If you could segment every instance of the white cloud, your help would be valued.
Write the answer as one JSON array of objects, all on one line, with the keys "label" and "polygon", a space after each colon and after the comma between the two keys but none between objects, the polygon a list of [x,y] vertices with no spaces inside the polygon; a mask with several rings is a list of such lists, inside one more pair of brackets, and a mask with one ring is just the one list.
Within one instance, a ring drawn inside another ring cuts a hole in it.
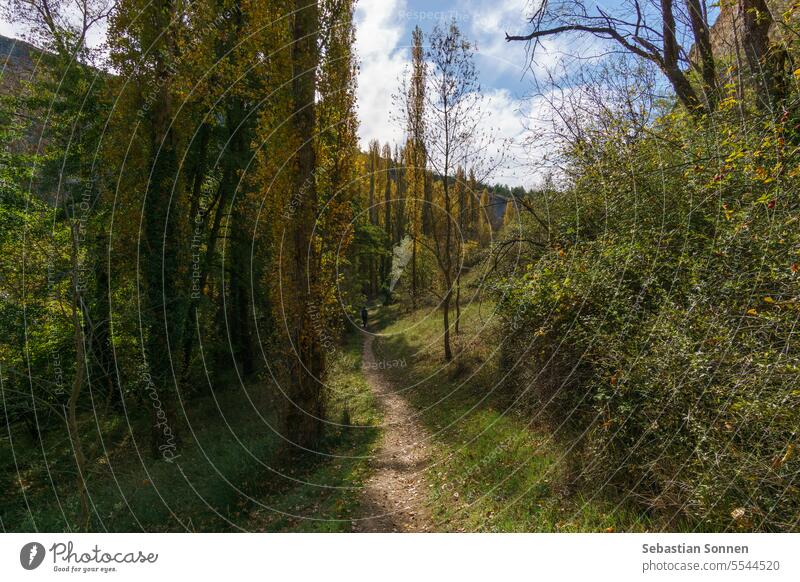
[{"label": "white cloud", "polygon": [[403,24],[398,16],[406,5],[404,0],[360,0],[356,5],[355,17],[357,28],[355,46],[362,58],[373,57],[394,50],[398,45],[403,34]]},{"label": "white cloud", "polygon": [[[527,187],[533,186],[530,174],[530,161],[523,146],[525,130],[525,122],[531,102],[515,98],[507,89],[484,90],[485,100],[483,125],[489,128],[495,138],[487,151],[488,155],[498,159],[502,149],[504,149],[504,161],[487,180],[492,183],[503,183],[513,186],[521,185]],[[503,141],[508,141],[504,146]]]},{"label": "white cloud", "polygon": [[[20,20],[10,22],[4,19],[0,18],[0,34],[7,37],[24,40],[31,34],[31,27]],[[106,20],[102,20],[89,29],[86,39],[86,46],[93,49],[97,49],[105,42],[108,24]],[[76,23],[79,15],[75,7],[69,6],[66,11],[67,18],[74,24]]]},{"label": "white cloud", "polygon": [[376,139],[382,142],[399,143],[403,136],[402,128],[392,121],[392,94],[397,91],[401,79],[408,64],[408,46],[410,41],[402,38],[405,32],[401,14],[406,5],[404,0],[359,0],[355,14],[356,28],[356,50],[360,60],[357,96],[360,122],[359,135],[361,147],[366,149],[369,140]]},{"label": "white cloud", "polygon": [[524,61],[523,51],[509,50],[509,46],[505,39],[505,32],[514,34],[525,27],[526,19],[532,9],[530,0],[511,0],[472,2],[462,1],[462,5],[469,23],[468,34],[472,36],[477,42],[480,54],[492,63],[492,71],[496,74],[517,70],[522,73]]},{"label": "white cloud", "polygon": [[[356,12],[356,48],[361,65],[358,83],[358,98],[360,125],[359,135],[361,147],[365,149],[372,138],[383,142],[400,143],[403,138],[403,129],[392,120],[393,108],[392,94],[396,92],[409,64],[410,33],[402,16],[407,12],[405,0],[359,0]],[[515,185],[532,186],[535,182],[523,142],[524,127],[530,106],[530,101],[515,98],[508,89],[484,87],[484,123],[494,136],[494,143],[486,149],[487,155],[496,157],[501,149],[500,145],[503,140],[513,140],[513,145],[506,149],[505,162],[489,177],[489,181]],[[498,12],[496,4],[486,3],[474,13],[469,26],[483,32],[478,39],[480,51],[476,61],[477,67],[491,71],[515,69],[522,75],[521,59],[516,62],[508,61],[509,51],[502,37],[502,22],[524,22],[524,7],[528,0],[505,0]],[[498,30],[500,41],[492,51],[486,51],[481,41],[497,35]],[[451,14],[464,16],[475,7],[465,7],[463,11]]]},{"label": "white cloud", "polygon": [[16,25],[6,21],[0,18],[0,35],[13,38],[19,38],[23,31]]}]

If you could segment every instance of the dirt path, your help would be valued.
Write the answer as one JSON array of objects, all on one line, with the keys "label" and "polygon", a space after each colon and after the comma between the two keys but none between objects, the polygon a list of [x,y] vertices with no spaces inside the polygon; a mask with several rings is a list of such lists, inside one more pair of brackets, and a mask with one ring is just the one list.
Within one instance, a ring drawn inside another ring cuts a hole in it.
[{"label": "dirt path", "polygon": [[373,335],[366,335],[363,354],[364,373],[384,412],[384,434],[380,448],[370,462],[374,472],[365,484],[362,494],[361,517],[353,522],[353,530],[359,532],[424,532],[433,530],[431,515],[425,504],[427,485],[422,473],[428,463],[429,455],[426,443],[428,434],[420,422],[413,417],[412,410],[403,398],[395,393],[388,381],[375,366],[376,359],[372,349]]}]

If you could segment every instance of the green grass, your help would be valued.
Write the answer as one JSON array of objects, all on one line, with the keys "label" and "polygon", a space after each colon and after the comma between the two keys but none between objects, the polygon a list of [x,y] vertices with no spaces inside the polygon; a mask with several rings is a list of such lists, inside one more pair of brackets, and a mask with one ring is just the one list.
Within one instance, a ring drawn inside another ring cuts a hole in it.
[{"label": "green grass", "polygon": [[501,376],[493,347],[497,345],[490,327],[484,328],[492,307],[484,304],[480,312],[475,304],[462,311],[461,335],[454,343],[454,350],[464,349],[450,366],[443,366],[440,313],[424,310],[402,315],[395,305],[375,316],[385,324],[382,338],[376,344],[377,357],[406,360],[408,367],[388,370],[397,389],[417,385],[405,392],[411,404],[421,411],[421,419],[432,434],[433,465],[427,472],[431,504],[437,529],[448,531],[557,532],[608,531],[644,531],[648,525],[644,518],[593,491],[577,488],[570,477],[568,445],[530,424],[530,416],[518,410],[496,385]]},{"label": "green grass", "polygon": [[351,519],[356,515],[361,487],[369,472],[368,459],[377,445],[382,417],[372,393],[361,370],[362,339],[360,334],[353,334],[348,337],[342,353],[332,364],[328,386],[328,416],[332,422],[352,425],[352,428],[330,427],[328,441],[333,444],[328,453],[340,456],[321,462],[294,459],[293,467],[288,471],[291,476],[300,476],[305,483],[284,481],[281,487],[262,499],[263,507],[256,508],[251,514],[247,529],[259,531],[351,532]]},{"label": "green grass", "polygon": [[[242,389],[230,389],[199,398],[188,407],[179,433],[182,437],[174,464],[151,458],[146,438],[140,439],[138,453],[132,435],[148,435],[146,410],[133,408],[130,412],[132,430],[124,418],[101,419],[99,432],[92,414],[83,415],[81,422],[82,441],[89,454],[87,485],[93,510],[91,529],[97,531],[191,531],[236,529],[228,520],[234,520],[240,499],[258,487],[265,474],[256,459],[270,459],[279,453],[279,441],[258,418]],[[78,513],[75,468],[64,429],[53,428],[41,431],[41,441],[14,429],[13,451],[21,470],[17,480],[11,448],[4,445],[1,462],[5,470],[4,494],[0,500],[5,528],[14,531],[65,531],[76,526]],[[264,398],[264,388],[252,386],[247,392],[257,401]],[[26,507],[21,489],[26,494],[30,513]],[[267,412],[265,421],[275,423]],[[45,467],[45,455],[50,468]]]},{"label": "green grass", "polygon": [[[357,499],[356,491],[367,471],[366,459],[378,436],[379,413],[361,373],[361,338],[352,334],[332,361],[329,382],[328,416],[338,423],[347,407],[352,423],[366,428],[327,428],[322,448],[330,457],[297,458],[288,456],[286,444],[269,426],[281,431],[278,419],[279,400],[265,385],[231,388],[195,398],[186,410],[175,464],[151,458],[146,444],[138,456],[131,435],[148,435],[147,411],[141,407],[129,410],[132,431],[124,418],[101,419],[99,432],[93,416],[85,415],[81,422],[83,439],[90,458],[88,484],[93,510],[91,530],[100,531],[230,531],[257,529],[271,531],[350,531],[349,519]],[[28,435],[21,425],[11,428],[12,446],[7,433],[0,439],[0,525],[3,531],[65,531],[76,526],[78,511],[74,464],[65,431],[56,428],[42,433],[41,441]],[[106,450],[105,455],[98,435],[102,435]],[[307,483],[300,486],[286,476]],[[317,522],[306,517],[323,518]],[[354,457],[342,459],[335,455]]]}]

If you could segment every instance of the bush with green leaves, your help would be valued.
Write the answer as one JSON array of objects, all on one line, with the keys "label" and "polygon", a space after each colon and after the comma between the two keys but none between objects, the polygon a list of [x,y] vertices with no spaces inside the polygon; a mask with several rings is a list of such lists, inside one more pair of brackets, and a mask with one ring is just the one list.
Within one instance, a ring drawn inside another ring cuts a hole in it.
[{"label": "bush with green leaves", "polygon": [[800,205],[798,128],[789,113],[777,121],[735,116],[725,102],[719,115],[695,124],[677,109],[663,115],[635,140],[626,131],[575,144],[567,151],[571,181],[561,195],[570,202],[555,219],[556,232],[549,247],[518,276],[509,276],[496,285],[504,328],[503,359],[512,393],[529,403],[531,413],[561,434],[579,440],[576,452],[580,476],[648,507],[665,527],[681,522],[699,529],[794,531],[800,527],[800,355],[797,345],[800,307]]}]

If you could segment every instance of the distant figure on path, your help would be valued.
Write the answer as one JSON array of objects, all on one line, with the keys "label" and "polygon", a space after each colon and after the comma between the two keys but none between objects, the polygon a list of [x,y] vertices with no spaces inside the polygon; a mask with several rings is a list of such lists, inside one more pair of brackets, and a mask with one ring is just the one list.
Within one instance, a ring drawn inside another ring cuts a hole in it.
[{"label": "distant figure on path", "polygon": [[361,313],[362,325],[365,330],[367,328],[368,316],[368,311],[366,306],[363,306],[361,310]]}]

